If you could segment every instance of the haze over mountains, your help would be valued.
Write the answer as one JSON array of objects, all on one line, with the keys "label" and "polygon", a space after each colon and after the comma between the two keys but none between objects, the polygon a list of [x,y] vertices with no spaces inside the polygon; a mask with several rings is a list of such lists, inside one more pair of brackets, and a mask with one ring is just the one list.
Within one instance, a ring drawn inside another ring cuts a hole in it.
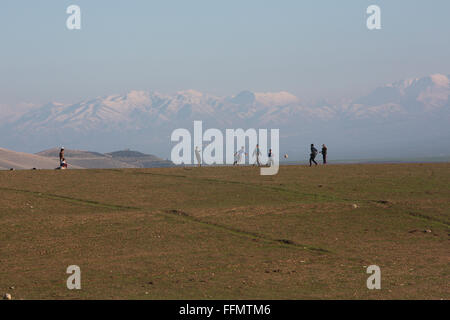
[{"label": "haze over mountains", "polygon": [[10,149],[36,152],[43,149],[64,145],[72,148],[105,152],[109,150],[130,148],[159,155],[168,158],[174,143],[170,143],[170,134],[176,128],[186,128],[192,132],[193,120],[203,120],[203,128],[233,129],[238,128],[279,128],[281,137],[281,151],[299,159],[307,157],[310,143],[329,145],[330,157],[349,159],[353,158],[412,157],[449,155],[450,124],[450,85],[449,76],[436,74],[430,76],[396,82],[377,88],[367,95],[339,105],[324,103],[313,105],[304,105],[301,99],[287,92],[267,93],[255,93],[247,91],[228,97],[219,97],[192,90],[182,91],[172,95],[149,91],[132,91],[124,95],[114,95],[87,100],[69,105],[50,103],[10,120],[4,119],[0,126],[0,145]]}]

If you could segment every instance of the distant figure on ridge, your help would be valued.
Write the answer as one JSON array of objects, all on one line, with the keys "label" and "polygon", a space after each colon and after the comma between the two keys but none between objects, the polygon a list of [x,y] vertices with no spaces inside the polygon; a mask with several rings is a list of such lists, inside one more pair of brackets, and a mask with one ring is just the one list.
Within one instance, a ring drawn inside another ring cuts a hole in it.
[{"label": "distant figure on ridge", "polygon": [[322,147],[322,149],[320,153],[322,154],[323,159],[323,163],[324,165],[328,162],[326,161],[327,159],[327,148],[325,144],[323,144]]},{"label": "distant figure on ridge", "polygon": [[314,146],[314,144],[311,144],[311,150],[309,162],[310,163],[310,167],[312,166],[312,162],[316,163],[314,164],[317,165],[319,164],[315,161],[315,159],[317,155],[318,151]]}]

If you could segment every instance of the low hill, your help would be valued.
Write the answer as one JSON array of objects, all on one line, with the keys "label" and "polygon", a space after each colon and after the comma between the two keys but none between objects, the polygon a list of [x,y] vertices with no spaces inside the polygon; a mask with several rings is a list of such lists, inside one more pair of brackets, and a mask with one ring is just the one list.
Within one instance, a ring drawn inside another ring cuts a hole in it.
[{"label": "low hill", "polygon": [[[99,169],[122,168],[133,168],[133,166],[131,165],[104,154],[95,152],[77,150],[65,149],[65,157],[69,165],[73,165],[82,167],[88,169]],[[37,155],[45,157],[54,157],[58,158],[60,149],[58,148],[51,149],[39,152]]]},{"label": "low hill", "polygon": [[[145,154],[137,151],[123,150],[104,154],[96,152],[76,150],[66,149],[65,152],[65,156],[69,165],[74,165],[89,169],[100,169],[123,168],[144,168],[163,167],[174,166],[171,161],[164,160],[152,155]],[[58,148],[54,148],[37,153],[37,155],[45,157],[58,158],[60,149]]]},{"label": "low hill", "polygon": [[[38,155],[19,152],[9,150],[0,148],[0,170],[5,170],[13,168],[16,169],[54,169],[59,166],[59,161],[57,157],[46,157]],[[78,166],[74,166],[71,168],[81,168]]]},{"label": "low hill", "polygon": [[[76,158],[91,159],[95,159],[101,157],[105,157],[105,155],[100,153],[95,152],[85,151],[66,149],[65,152],[65,156],[68,158]],[[47,157],[59,158],[59,154],[60,150],[59,148],[54,148],[46,150],[36,153],[37,155]]]},{"label": "low hill", "polygon": [[137,151],[127,150],[123,150],[121,151],[117,151],[105,154],[107,155],[112,157],[112,158],[128,164],[134,167],[139,168],[144,168],[165,167],[169,167],[173,166],[172,161],[164,160],[154,155],[145,154]]},{"label": "low hill", "polygon": [[121,150],[123,151],[118,151],[107,153],[107,155],[109,155],[113,157],[132,158],[139,158],[148,157],[152,157],[156,160],[161,160],[161,159],[157,157],[152,155],[148,155],[137,151],[127,150]]}]

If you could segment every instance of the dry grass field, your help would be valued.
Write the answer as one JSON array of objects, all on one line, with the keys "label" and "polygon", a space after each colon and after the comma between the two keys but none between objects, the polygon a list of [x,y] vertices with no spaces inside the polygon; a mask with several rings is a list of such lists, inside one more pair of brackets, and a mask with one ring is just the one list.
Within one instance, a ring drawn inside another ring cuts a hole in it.
[{"label": "dry grass field", "polygon": [[[277,176],[260,176],[257,167],[220,167],[145,169],[0,171],[0,294],[11,292],[13,299],[450,299],[450,163],[435,164],[331,165],[310,168],[305,166],[282,166]],[[70,264],[81,267],[82,290],[68,290],[66,269]],[[368,265],[380,265],[382,275],[381,290],[367,290]]]}]

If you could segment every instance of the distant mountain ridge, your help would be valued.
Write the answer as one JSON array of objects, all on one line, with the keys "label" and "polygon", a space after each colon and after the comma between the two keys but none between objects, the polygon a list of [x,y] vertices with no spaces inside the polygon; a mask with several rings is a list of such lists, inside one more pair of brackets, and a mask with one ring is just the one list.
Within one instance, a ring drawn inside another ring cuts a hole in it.
[{"label": "distant mountain ridge", "polygon": [[163,160],[157,157],[152,155],[148,155],[137,151],[125,150],[121,150],[123,151],[118,151],[107,153],[105,154],[112,157],[131,158],[141,158],[148,157],[151,159],[155,159],[153,160],[158,161]]},{"label": "distant mountain ridge", "polygon": [[[203,120],[205,127],[226,128],[280,128],[284,148],[289,152],[295,152],[292,145],[308,145],[312,142],[321,143],[332,143],[343,153],[363,151],[367,154],[357,154],[361,157],[368,156],[372,149],[378,153],[382,150],[393,151],[406,145],[409,151],[420,150],[424,154],[444,151],[442,147],[431,148],[430,144],[439,139],[450,138],[448,123],[450,119],[450,94],[449,75],[435,74],[425,77],[400,81],[377,88],[367,95],[339,105],[325,103],[312,106],[303,105],[301,100],[288,92],[260,93],[245,91],[233,96],[220,97],[191,90],[181,91],[171,95],[150,91],[132,91],[126,94],[95,98],[68,105],[50,103],[0,125],[0,133],[8,133],[8,138],[0,134],[0,144],[7,146],[19,145],[34,150],[43,146],[42,140],[51,145],[70,145],[85,149],[93,149],[103,151],[129,146],[142,150],[152,150],[160,154],[168,155],[171,149],[170,134],[176,128],[192,128],[193,120]],[[450,147],[445,147],[445,152],[450,152]]]}]

